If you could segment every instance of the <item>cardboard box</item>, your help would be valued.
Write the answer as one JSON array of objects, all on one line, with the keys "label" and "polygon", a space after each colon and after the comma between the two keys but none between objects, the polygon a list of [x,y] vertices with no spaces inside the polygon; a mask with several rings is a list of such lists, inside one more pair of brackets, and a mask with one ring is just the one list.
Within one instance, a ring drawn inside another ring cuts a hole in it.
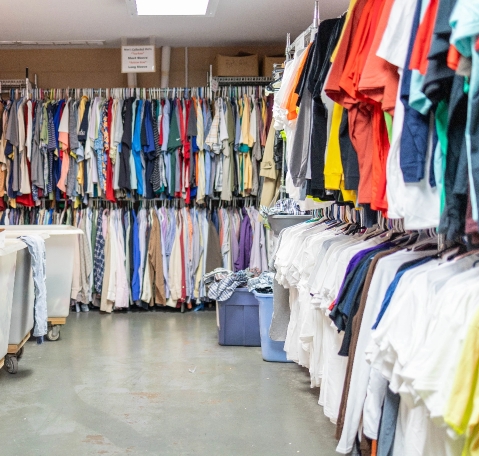
[{"label": "cardboard box", "polygon": [[224,77],[254,77],[259,75],[259,66],[258,55],[232,56],[226,56],[217,54],[215,60],[213,71],[213,76]]},{"label": "cardboard box", "polygon": [[280,64],[280,65],[284,64],[285,60],[285,56],[265,56],[263,60],[262,71],[262,76],[268,77],[272,77],[273,67],[274,69],[274,64]]}]

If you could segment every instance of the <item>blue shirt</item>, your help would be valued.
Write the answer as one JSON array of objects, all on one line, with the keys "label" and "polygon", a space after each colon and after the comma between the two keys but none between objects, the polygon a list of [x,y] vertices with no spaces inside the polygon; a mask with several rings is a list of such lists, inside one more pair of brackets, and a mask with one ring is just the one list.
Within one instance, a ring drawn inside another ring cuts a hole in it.
[{"label": "blue shirt", "polygon": [[429,133],[429,121],[427,116],[421,113],[410,106],[409,101],[411,90],[412,72],[409,68],[412,53],[420,21],[422,6],[420,0],[417,6],[413,24],[406,62],[404,66],[404,70],[401,88],[401,100],[405,109],[403,130],[401,138],[400,151],[400,166],[403,174],[404,182],[409,183],[419,182],[424,178],[426,157],[428,145]]},{"label": "blue shirt", "polygon": [[148,99],[145,103],[144,125],[146,136],[146,143],[142,144],[144,154],[145,153],[150,153],[156,151],[154,138],[153,127],[153,121],[151,109],[151,103]]},{"label": "blue shirt", "polygon": [[137,192],[139,195],[143,195],[143,168],[140,155],[142,147],[141,146],[141,113],[143,105],[143,100],[139,100],[137,106],[135,120],[135,125],[132,144],[132,149],[135,168],[137,180]]},{"label": "blue shirt", "polygon": [[133,274],[131,288],[132,286],[132,300],[137,302],[140,298],[140,265],[141,261],[139,239],[139,225],[138,220],[136,214],[134,210],[132,210],[133,222],[133,234],[132,232],[133,240]]},{"label": "blue shirt", "polygon": [[435,257],[427,257],[419,260],[415,260],[406,263],[400,267],[394,279],[387,289],[381,308],[375,323],[372,329],[375,330],[378,326],[386,311],[390,303],[398,285],[402,277],[406,272],[424,264],[432,260]]}]

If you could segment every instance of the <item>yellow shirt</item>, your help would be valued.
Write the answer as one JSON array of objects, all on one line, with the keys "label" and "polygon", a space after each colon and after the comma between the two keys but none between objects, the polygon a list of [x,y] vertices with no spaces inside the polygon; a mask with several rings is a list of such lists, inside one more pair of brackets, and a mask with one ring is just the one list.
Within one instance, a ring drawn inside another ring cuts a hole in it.
[{"label": "yellow shirt", "polygon": [[356,204],[357,200],[357,196],[355,191],[345,189],[344,177],[341,156],[340,144],[339,140],[340,134],[340,128],[342,119],[343,107],[335,102],[333,110],[331,126],[328,143],[324,174],[325,178],[325,188],[331,190],[341,190],[344,201],[349,201]]},{"label": "yellow shirt", "polygon": [[253,186],[252,181],[252,162],[250,152],[244,154],[244,186],[245,194],[249,195],[251,192]]},{"label": "yellow shirt", "polygon": [[339,139],[339,135],[343,109],[343,107],[335,102],[333,110],[331,126],[327,148],[327,154],[326,156],[324,173],[325,179],[325,188],[331,190],[339,190],[343,172]]},{"label": "yellow shirt", "polygon": [[240,143],[249,145],[250,139],[250,104],[247,96],[244,96],[243,101],[243,105],[241,121],[241,138]]},{"label": "yellow shirt", "polygon": [[84,96],[81,99],[78,109],[78,121],[77,128],[79,131],[81,123],[82,122],[86,106],[86,102],[88,101],[88,97]]},{"label": "yellow shirt", "polygon": [[444,417],[446,422],[457,434],[466,436],[466,441],[462,456],[479,455],[479,391],[478,386],[479,364],[479,311],[477,311],[469,327],[466,338],[463,345],[462,352],[456,371],[453,387],[449,398]]}]

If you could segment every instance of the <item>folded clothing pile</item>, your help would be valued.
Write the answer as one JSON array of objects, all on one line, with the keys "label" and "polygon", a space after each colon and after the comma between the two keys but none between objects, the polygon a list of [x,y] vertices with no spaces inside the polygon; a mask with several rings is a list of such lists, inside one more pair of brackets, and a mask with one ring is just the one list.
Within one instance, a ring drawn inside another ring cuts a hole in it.
[{"label": "folded clothing pile", "polygon": [[266,294],[269,293],[273,293],[273,288],[274,272],[264,272],[257,277],[252,278],[248,280],[247,286],[249,291],[257,291],[258,293],[262,293]]},{"label": "folded clothing pile", "polygon": [[237,287],[245,287],[250,279],[260,276],[260,271],[256,268],[248,269],[229,274],[223,273],[218,273],[214,275],[221,279],[210,283],[208,291],[208,298],[219,301],[225,301],[231,297]]}]

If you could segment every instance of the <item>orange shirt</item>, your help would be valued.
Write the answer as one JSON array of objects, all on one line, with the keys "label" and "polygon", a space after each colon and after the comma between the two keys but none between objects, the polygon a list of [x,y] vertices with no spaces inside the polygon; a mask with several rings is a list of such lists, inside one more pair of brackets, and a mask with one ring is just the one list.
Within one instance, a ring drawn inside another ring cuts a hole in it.
[{"label": "orange shirt", "polygon": [[375,111],[375,102],[359,92],[359,82],[371,48],[385,0],[368,0],[364,6],[358,23],[356,32],[352,40],[348,57],[339,84],[354,105],[349,108],[350,134],[353,145],[357,153],[360,175],[358,194],[358,202],[364,204],[372,202],[373,194],[373,185],[379,180],[373,176],[378,167],[374,165],[375,157],[378,156],[375,128],[377,124],[373,118]]},{"label": "orange shirt", "polygon": [[375,101],[382,104],[382,109],[392,115],[394,115],[394,110],[398,91],[399,77],[397,67],[376,55],[380,45],[385,30],[387,26],[394,0],[385,0],[373,42],[363,70],[359,84],[359,90],[362,94]]},{"label": "orange shirt", "polygon": [[311,42],[306,49],[301,57],[300,65],[296,74],[294,77],[292,88],[290,93],[287,98],[288,98],[287,104],[286,104],[288,112],[287,116],[288,120],[292,120],[296,119],[298,115],[297,110],[297,104],[299,97],[295,91],[297,87],[305,66],[312,44]]},{"label": "orange shirt", "polygon": [[357,2],[357,0],[350,0],[350,1],[346,15],[345,22],[341,34],[334,50],[331,57],[331,62],[334,62],[342,40],[345,32],[347,28],[347,25],[351,19],[352,13]]},{"label": "orange shirt", "polygon": [[340,86],[340,82],[349,54],[350,49],[356,33],[363,10],[368,1],[369,0],[358,0],[355,5],[349,21],[345,25],[341,40],[338,46],[336,55],[330,71],[330,75],[326,83],[325,90],[328,96],[334,101],[348,109],[355,103],[355,100],[350,98],[344,90]]},{"label": "orange shirt", "polygon": [[438,8],[439,4],[439,0],[431,0],[426,10],[422,21],[418,29],[411,57],[409,69],[412,70],[418,70],[422,75],[426,74],[429,62],[427,58],[432,42],[432,38],[436,21]]},{"label": "orange shirt", "polygon": [[358,92],[359,80],[372,44],[372,29],[376,26],[379,13],[383,0],[368,0],[363,11],[349,52],[349,56],[347,61],[340,81],[340,85],[351,98],[361,101],[366,99],[363,95]]},{"label": "orange shirt", "polygon": [[449,49],[448,55],[447,58],[447,64],[449,68],[455,71],[458,69],[460,59],[461,55],[454,45],[451,45]]}]

